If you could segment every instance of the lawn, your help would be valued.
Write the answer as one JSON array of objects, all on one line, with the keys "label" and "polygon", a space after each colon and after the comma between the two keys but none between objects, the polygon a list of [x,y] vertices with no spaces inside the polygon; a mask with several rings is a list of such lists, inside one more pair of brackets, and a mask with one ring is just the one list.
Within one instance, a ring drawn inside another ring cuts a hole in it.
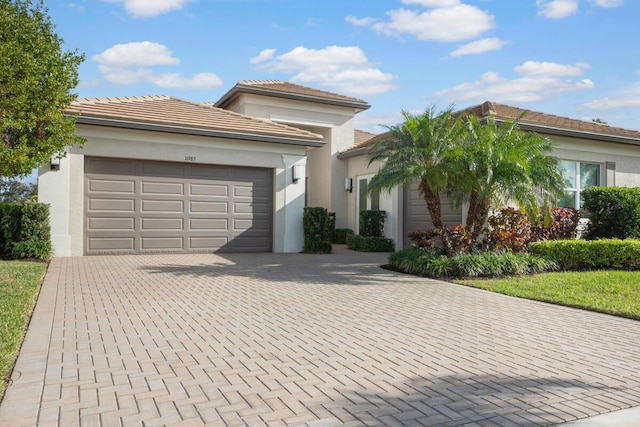
[{"label": "lawn", "polygon": [[640,271],[627,271],[607,270],[605,271],[559,272],[494,279],[454,280],[455,283],[487,290],[508,295],[595,311],[640,320]]},{"label": "lawn", "polygon": [[47,264],[39,262],[7,261],[0,261],[0,400],[3,397],[7,383],[20,349],[26,330],[27,325],[34,307],[43,277],[46,271]]}]

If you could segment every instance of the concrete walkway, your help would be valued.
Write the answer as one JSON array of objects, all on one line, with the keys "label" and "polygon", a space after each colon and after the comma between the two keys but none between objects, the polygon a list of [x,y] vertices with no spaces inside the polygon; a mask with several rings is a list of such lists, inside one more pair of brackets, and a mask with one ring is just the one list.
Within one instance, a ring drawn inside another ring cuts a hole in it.
[{"label": "concrete walkway", "polygon": [[51,265],[9,389],[0,407],[0,426],[115,426],[202,425],[225,426],[334,425],[521,426],[552,425],[640,405],[640,322],[503,296],[469,288],[390,272],[376,267],[385,261],[386,255],[354,253],[341,249],[333,255],[276,254],[114,256],[54,259]]}]

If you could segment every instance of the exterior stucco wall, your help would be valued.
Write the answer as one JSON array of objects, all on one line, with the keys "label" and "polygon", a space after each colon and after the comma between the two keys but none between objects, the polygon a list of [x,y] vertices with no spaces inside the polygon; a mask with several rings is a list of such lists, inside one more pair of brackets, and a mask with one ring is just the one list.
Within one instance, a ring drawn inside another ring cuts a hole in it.
[{"label": "exterior stucco wall", "polygon": [[61,161],[60,170],[52,172],[46,164],[39,170],[39,201],[50,204],[53,248],[55,256],[78,256],[83,254],[84,206],[84,156],[128,158],[175,162],[192,162],[204,164],[233,165],[270,168],[274,170],[274,201],[273,252],[299,252],[303,249],[302,216],[304,205],[304,181],[292,182],[292,167],[297,164],[303,174],[306,163],[306,148],[301,146],[192,136],[157,132],[78,125],[78,134],[88,140],[84,147],[70,147],[68,156]]}]

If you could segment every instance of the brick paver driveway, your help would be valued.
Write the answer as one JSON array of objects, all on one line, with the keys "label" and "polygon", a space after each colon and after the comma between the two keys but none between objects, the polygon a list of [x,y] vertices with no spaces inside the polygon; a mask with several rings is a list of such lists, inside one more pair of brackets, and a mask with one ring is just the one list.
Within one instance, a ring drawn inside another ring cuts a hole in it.
[{"label": "brick paver driveway", "polygon": [[434,425],[438,426],[549,425],[640,404],[640,322],[507,297],[469,288],[394,273],[378,268],[386,256],[341,251],[331,255],[306,255],[302,254],[114,256],[56,259],[52,262],[14,377],[0,409],[1,426],[38,425],[82,426],[241,425]]}]

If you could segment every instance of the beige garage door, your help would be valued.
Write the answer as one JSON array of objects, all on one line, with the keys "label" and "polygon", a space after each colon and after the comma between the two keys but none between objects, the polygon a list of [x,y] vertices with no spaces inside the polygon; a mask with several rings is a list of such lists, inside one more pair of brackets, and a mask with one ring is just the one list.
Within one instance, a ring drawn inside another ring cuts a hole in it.
[{"label": "beige garage door", "polygon": [[177,252],[267,252],[272,251],[272,223],[273,173],[271,169],[176,163],[85,157],[85,233],[84,250],[86,254],[114,253]]}]

